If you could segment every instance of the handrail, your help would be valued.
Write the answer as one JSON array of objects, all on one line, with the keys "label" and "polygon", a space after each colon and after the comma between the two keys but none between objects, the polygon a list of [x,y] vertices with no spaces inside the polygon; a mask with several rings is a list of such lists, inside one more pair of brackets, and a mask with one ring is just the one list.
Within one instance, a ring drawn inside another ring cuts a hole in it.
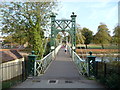
[{"label": "handrail", "polygon": [[40,60],[35,60],[34,74],[34,76],[38,75],[39,76],[41,74],[43,74],[47,67],[50,63],[52,60],[52,53],[54,52],[51,52],[42,59]]},{"label": "handrail", "polygon": [[76,52],[73,51],[73,52],[77,57],[79,60],[84,62],[86,60],[81,59]]},{"label": "handrail", "polygon": [[45,57],[41,59],[41,61],[47,58],[52,52],[50,52],[50,53],[45,56]]},{"label": "handrail", "polygon": [[76,53],[76,52],[73,51],[73,58],[75,59],[73,59],[80,73],[83,75],[87,74],[87,62],[79,57]]},{"label": "handrail", "polygon": [[73,61],[76,65],[79,71],[79,74],[80,72],[83,76],[84,75],[88,73],[87,70],[87,62],[79,57],[77,53],[75,52],[68,46],[68,51],[69,49],[70,54],[72,57]]},{"label": "handrail", "polygon": [[45,73],[45,71],[52,60],[54,59],[58,52],[61,47],[61,45],[58,46],[58,48],[57,46],[55,50],[51,52],[43,58],[40,60],[35,60],[34,71],[34,76],[38,75],[36,76],[38,76]]}]

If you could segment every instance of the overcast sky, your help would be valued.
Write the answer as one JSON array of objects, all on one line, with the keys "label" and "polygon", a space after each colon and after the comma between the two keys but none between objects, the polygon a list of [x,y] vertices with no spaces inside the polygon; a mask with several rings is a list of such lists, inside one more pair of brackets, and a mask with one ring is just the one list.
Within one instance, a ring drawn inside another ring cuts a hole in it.
[{"label": "overcast sky", "polygon": [[75,13],[77,16],[76,21],[78,25],[79,23],[82,28],[84,27],[87,27],[88,28],[94,32],[94,35],[97,31],[98,24],[99,26],[101,21],[102,22],[106,24],[111,32],[110,34],[112,35],[113,30],[116,25],[117,25],[118,21],[118,1],[120,0],[58,0],[59,2],[59,11],[57,13],[59,14],[55,17],[60,19],[63,18],[70,19],[70,16],[72,12],[76,12]]}]

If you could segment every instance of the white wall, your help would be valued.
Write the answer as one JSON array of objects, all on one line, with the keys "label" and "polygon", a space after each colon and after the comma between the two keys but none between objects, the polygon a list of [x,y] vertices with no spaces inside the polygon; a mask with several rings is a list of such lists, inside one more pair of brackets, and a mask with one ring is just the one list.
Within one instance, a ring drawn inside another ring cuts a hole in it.
[{"label": "white wall", "polygon": [[[9,62],[5,62],[5,63],[3,63],[0,65],[1,67],[0,67],[0,71],[1,71],[0,74],[2,74],[2,81],[8,80],[19,75],[17,76],[22,74],[22,61],[24,61],[24,58],[16,59],[17,60],[9,61]],[[1,73],[1,72],[3,72]]]}]

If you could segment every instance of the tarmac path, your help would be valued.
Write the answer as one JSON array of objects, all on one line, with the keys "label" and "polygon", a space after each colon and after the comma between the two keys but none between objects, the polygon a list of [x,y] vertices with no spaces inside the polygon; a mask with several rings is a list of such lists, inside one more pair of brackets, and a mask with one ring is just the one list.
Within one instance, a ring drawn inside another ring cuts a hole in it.
[{"label": "tarmac path", "polygon": [[29,78],[25,81],[23,83],[19,84],[18,85],[13,87],[14,88],[89,88],[87,89],[91,88],[95,88],[99,89],[102,88],[102,90],[105,89],[104,86],[94,80],[89,80],[84,77],[85,76],[80,75],[77,69],[77,68],[72,60],[72,58],[71,58],[69,53],[64,52],[64,48],[61,48],[58,53],[56,57],[49,66],[49,67],[43,75],[38,77]]}]

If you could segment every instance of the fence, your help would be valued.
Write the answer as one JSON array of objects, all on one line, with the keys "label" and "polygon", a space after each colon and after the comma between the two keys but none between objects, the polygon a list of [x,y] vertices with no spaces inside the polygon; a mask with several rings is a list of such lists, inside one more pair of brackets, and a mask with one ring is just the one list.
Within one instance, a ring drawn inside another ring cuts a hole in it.
[{"label": "fence", "polygon": [[88,73],[88,71],[87,68],[88,70],[87,66],[88,66],[86,61],[81,59],[73,50],[73,60],[76,65],[78,68],[79,72],[83,75],[89,74]]},{"label": "fence", "polygon": [[45,71],[48,66],[53,59],[55,59],[55,55],[56,56],[58,52],[61,47],[61,45],[58,46],[58,48],[57,46],[55,50],[51,52],[42,59],[40,60],[35,60],[34,69],[34,76],[40,76],[42,73],[43,75]]},{"label": "fence", "polygon": [[69,46],[68,49],[68,50],[70,54],[71,55],[73,60],[77,67],[79,71],[79,74],[80,72],[83,76],[84,75],[88,73],[87,70],[88,72],[87,68],[88,70],[87,66],[87,62],[86,61],[81,59],[77,54],[77,53],[73,51]]},{"label": "fence", "polygon": [[50,53],[43,58],[44,59],[39,60],[35,60],[34,72],[34,76],[38,75],[36,76],[38,76],[44,73],[44,72],[49,64],[52,60],[52,56],[53,52]]},{"label": "fence", "polygon": [[114,61],[110,62],[106,62],[108,63],[104,62],[96,62],[96,76],[95,77],[103,83],[105,84],[110,88],[116,88],[116,90],[120,90],[120,84],[119,86],[120,80],[120,62],[118,61]]},{"label": "fence", "polygon": [[8,88],[20,82],[24,81],[27,77],[27,69],[26,68],[27,62],[28,61],[24,60],[24,58],[20,58],[22,59],[17,59],[12,61],[6,62],[1,64],[0,70],[2,73],[2,86],[3,90],[4,88]]},{"label": "fence", "polygon": [[119,74],[120,76],[120,62],[119,61],[115,61],[113,62],[106,62],[108,63],[104,62],[97,62],[96,64],[97,72],[96,75],[97,73],[96,77],[98,78],[105,77],[112,75],[114,73],[115,74]]}]

